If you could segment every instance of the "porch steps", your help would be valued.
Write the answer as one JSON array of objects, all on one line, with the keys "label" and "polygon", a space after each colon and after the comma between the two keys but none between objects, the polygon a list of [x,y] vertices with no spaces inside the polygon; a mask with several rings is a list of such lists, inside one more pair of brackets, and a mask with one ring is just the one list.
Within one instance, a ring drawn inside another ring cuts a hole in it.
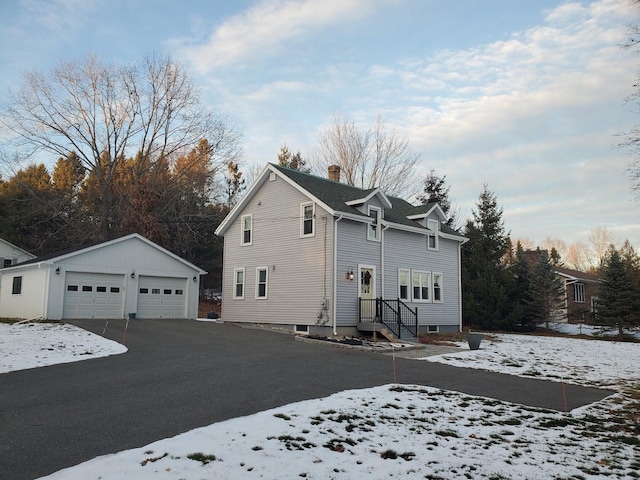
[{"label": "porch steps", "polygon": [[384,327],[380,329],[380,333],[388,340],[392,342],[400,341],[410,343],[418,343],[418,339],[412,335],[410,331],[403,326],[401,326],[401,337],[399,340],[394,333],[388,329],[389,328]]}]

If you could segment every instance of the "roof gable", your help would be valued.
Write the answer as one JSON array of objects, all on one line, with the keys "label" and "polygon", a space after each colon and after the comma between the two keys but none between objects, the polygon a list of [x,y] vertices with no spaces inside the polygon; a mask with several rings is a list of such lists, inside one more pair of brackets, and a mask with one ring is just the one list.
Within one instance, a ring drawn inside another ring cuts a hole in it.
[{"label": "roof gable", "polygon": [[104,242],[96,242],[89,244],[82,245],[44,255],[12,266],[7,268],[8,269],[43,263],[52,264],[58,261],[93,251],[111,245],[124,242],[133,239],[139,240],[156,249],[202,274],[207,272],[194,265],[182,258],[158,245],[139,234],[134,233]]}]

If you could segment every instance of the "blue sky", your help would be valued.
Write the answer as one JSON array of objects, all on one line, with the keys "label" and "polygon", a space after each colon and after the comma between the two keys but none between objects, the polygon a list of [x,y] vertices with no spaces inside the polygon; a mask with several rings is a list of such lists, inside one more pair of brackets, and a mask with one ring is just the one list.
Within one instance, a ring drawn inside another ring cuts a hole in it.
[{"label": "blue sky", "polygon": [[485,181],[496,194],[511,235],[540,242],[546,237],[558,237],[569,243],[586,240],[591,228],[605,225],[619,243],[627,238],[640,250],[640,203],[633,202],[626,170],[630,156],[614,146],[622,140],[615,135],[640,122],[634,106],[623,102],[632,89],[640,57],[619,49],[629,23],[640,17],[624,0],[575,1],[451,0],[276,0],[236,1],[8,0],[0,1],[0,96],[20,85],[20,74],[26,70],[46,71],[62,60],[76,60],[89,50],[109,61],[130,63],[154,52],[169,53],[189,68],[203,92],[203,103],[229,116],[244,134],[245,169],[275,161],[283,143],[309,159],[318,143],[319,131],[331,124],[335,112],[341,112],[363,126],[371,126],[379,114],[387,126],[410,138],[411,147],[422,155],[415,174],[422,179],[432,167],[451,184],[450,196],[464,218],[469,216]]}]

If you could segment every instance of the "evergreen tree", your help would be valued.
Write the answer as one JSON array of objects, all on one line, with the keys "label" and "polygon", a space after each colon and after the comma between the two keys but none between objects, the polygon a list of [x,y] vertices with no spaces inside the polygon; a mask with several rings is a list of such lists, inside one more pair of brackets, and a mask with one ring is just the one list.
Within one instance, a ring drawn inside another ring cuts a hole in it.
[{"label": "evergreen tree", "polygon": [[309,173],[311,169],[307,166],[307,162],[302,158],[300,151],[299,151],[294,154],[289,150],[285,143],[281,148],[280,152],[278,155],[278,165],[300,171],[304,173]]},{"label": "evergreen tree", "polygon": [[598,322],[604,326],[613,329],[617,329],[621,335],[624,329],[640,326],[640,293],[637,287],[633,284],[620,254],[617,250],[611,248],[608,254],[605,258],[603,276],[604,277],[599,289],[599,299],[596,313]]},{"label": "evergreen tree", "polygon": [[454,228],[457,217],[456,212],[452,211],[451,200],[450,202],[449,196],[450,186],[446,186],[446,175],[439,177],[436,173],[434,169],[431,169],[424,181],[424,191],[423,195],[418,196],[417,199],[421,204],[438,203],[442,210],[449,217],[445,224],[453,228]]},{"label": "evergreen tree", "polygon": [[556,275],[550,258],[545,250],[541,251],[538,248],[539,258],[538,262],[531,275],[530,289],[531,297],[529,301],[531,308],[530,313],[537,323],[545,323],[545,327],[549,329],[549,322],[553,320],[559,310],[563,308],[566,294],[563,281]]},{"label": "evergreen tree", "polygon": [[478,200],[477,211],[473,211],[473,219],[468,221],[465,228],[465,236],[470,240],[462,246],[463,321],[466,325],[473,328],[494,329],[512,329],[510,314],[508,294],[511,280],[502,264],[502,259],[507,249],[507,236],[505,232],[502,218],[503,210],[498,207],[496,197],[485,184]]},{"label": "evergreen tree", "polygon": [[517,241],[516,247],[512,265],[508,265],[508,276],[512,279],[509,283],[510,287],[509,294],[509,307],[510,325],[518,330],[531,331],[535,329],[536,323],[535,313],[532,308],[532,297],[530,288],[532,272],[529,263],[526,258],[524,249],[520,241]]}]

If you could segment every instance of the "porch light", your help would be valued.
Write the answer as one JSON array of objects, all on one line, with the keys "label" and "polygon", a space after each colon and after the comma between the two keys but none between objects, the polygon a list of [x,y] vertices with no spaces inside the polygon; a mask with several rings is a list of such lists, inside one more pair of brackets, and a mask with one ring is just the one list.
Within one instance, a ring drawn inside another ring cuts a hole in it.
[{"label": "porch light", "polygon": [[131,275],[130,275],[133,280],[135,277],[135,271],[132,271]]},{"label": "porch light", "polygon": [[355,280],[354,279],[354,274],[353,269],[351,269],[347,272],[346,277],[347,279],[351,281]]},{"label": "porch light", "polygon": [[55,271],[56,274],[59,275],[61,270],[59,266],[58,266]]}]

